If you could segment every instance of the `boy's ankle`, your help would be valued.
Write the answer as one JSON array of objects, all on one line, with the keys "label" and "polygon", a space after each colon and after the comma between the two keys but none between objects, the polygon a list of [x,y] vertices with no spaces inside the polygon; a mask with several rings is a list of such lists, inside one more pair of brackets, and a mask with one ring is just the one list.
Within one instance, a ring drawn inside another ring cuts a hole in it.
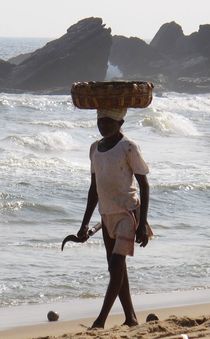
[{"label": "boy's ankle", "polygon": [[91,327],[91,329],[98,328],[104,328],[105,323],[99,319],[97,318],[93,323]]},{"label": "boy's ankle", "polygon": [[134,317],[129,318],[131,317],[127,318],[126,318],[124,323],[121,325],[126,325],[130,327],[135,326],[137,326],[139,324],[137,319],[138,318]]}]

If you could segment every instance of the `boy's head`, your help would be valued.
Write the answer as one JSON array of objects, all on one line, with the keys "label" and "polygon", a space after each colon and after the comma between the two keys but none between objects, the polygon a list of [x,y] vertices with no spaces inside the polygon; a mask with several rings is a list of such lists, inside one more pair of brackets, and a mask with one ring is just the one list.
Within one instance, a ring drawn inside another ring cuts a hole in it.
[{"label": "boy's head", "polygon": [[121,127],[124,122],[123,118],[126,115],[127,109],[111,109],[107,110],[103,109],[99,110],[98,108],[97,113],[97,122],[98,128],[100,132],[103,137],[109,137],[118,133],[119,133]]}]

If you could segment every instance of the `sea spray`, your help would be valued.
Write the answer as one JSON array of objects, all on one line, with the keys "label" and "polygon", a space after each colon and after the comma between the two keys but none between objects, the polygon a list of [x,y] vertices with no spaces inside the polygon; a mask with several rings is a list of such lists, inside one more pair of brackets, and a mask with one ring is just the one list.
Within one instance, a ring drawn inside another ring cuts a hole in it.
[{"label": "sea spray", "polygon": [[12,135],[7,137],[7,141],[16,145],[17,146],[21,146],[26,148],[30,148],[36,151],[63,151],[75,149],[78,147],[74,141],[73,140],[70,134],[65,132],[60,131],[57,131],[53,132],[42,132],[38,134],[40,135],[24,136]]},{"label": "sea spray", "polygon": [[96,126],[96,120],[92,120],[86,121],[82,120],[73,122],[71,122],[67,120],[66,121],[62,120],[52,120],[48,121],[42,120],[38,120],[36,121],[32,121],[31,124],[34,125],[46,126],[54,128],[67,129],[72,129],[76,127],[83,128],[91,128]]},{"label": "sea spray", "polygon": [[113,65],[109,62],[108,61],[108,66],[106,75],[105,80],[107,81],[111,81],[113,79],[122,78],[123,76],[123,74],[118,67],[119,66]]},{"label": "sea spray", "polygon": [[185,136],[197,136],[200,134],[199,133],[193,123],[193,122],[186,118],[178,114],[169,112],[161,112],[154,109],[152,113],[146,115],[142,121],[142,126],[148,127],[152,127],[152,128],[155,132],[160,133],[164,135],[168,135],[173,134]]}]

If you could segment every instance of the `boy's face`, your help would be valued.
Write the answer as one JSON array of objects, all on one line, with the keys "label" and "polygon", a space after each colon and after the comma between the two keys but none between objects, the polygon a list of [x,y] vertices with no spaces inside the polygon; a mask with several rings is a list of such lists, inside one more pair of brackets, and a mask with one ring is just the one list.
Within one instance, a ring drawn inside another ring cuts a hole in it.
[{"label": "boy's face", "polygon": [[97,121],[97,125],[101,135],[104,137],[109,137],[118,133],[121,127],[122,123],[122,121],[117,121],[107,117],[103,117],[105,118],[99,118]]}]

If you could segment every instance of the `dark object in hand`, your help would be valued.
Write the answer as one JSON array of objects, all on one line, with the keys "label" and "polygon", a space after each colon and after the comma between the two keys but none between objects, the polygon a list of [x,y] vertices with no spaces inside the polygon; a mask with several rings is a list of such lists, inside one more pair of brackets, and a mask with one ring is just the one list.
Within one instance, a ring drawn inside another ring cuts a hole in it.
[{"label": "dark object in hand", "polygon": [[101,229],[102,226],[101,223],[99,223],[97,224],[88,231],[87,236],[86,238],[82,238],[72,234],[67,236],[68,237],[65,237],[63,241],[61,247],[62,252],[64,248],[64,247],[66,243],[66,242],[73,241],[71,242],[81,243],[86,242],[89,237],[94,235],[99,229]]}]

